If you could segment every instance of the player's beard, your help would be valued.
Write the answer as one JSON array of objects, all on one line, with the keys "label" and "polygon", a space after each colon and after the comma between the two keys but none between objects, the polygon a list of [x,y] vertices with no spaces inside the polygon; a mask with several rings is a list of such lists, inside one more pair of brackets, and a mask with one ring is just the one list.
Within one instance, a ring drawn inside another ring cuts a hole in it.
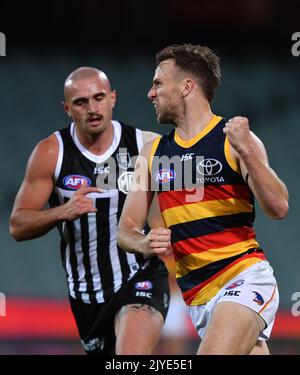
[{"label": "player's beard", "polygon": [[178,114],[178,106],[172,105],[170,105],[163,110],[160,110],[159,108],[157,119],[159,123],[164,124],[173,124],[176,126],[177,126]]}]

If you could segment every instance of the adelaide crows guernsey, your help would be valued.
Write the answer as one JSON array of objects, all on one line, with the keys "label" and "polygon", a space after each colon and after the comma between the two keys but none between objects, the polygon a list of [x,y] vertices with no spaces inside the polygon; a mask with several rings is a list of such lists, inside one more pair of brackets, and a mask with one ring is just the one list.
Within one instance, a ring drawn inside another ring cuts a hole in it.
[{"label": "adelaide crows guernsey", "polygon": [[143,145],[142,134],[140,130],[113,120],[114,134],[113,142],[107,151],[101,155],[94,155],[81,145],[76,135],[74,122],[68,127],[55,133],[59,143],[59,153],[54,177],[55,181],[55,189],[49,201],[51,208],[67,202],[85,180],[88,186],[97,186],[106,190],[101,193],[91,193],[87,196],[92,198],[98,212],[85,214],[73,221],[65,221],[59,224],[58,228],[61,236],[61,252],[62,260],[66,273],[70,294],[73,298],[80,299],[86,303],[107,301],[114,293],[144,265],[144,256],[125,252],[117,246],[117,227],[125,199],[129,189],[133,173],[134,160]]},{"label": "adelaide crows guernsey", "polygon": [[[177,282],[182,291],[185,302],[189,305],[201,305],[208,301],[230,280],[253,264],[262,261],[265,257],[257,242],[253,224],[255,215],[254,206],[254,197],[250,189],[244,180],[237,164],[230,154],[230,145],[227,137],[223,131],[225,120],[218,116],[214,116],[206,128],[191,140],[187,141],[182,140],[173,129],[168,135],[158,138],[154,141],[150,158],[150,170],[152,178],[157,185],[158,196],[160,207],[165,224],[171,231],[171,241],[176,263],[176,274]],[[184,174],[175,170],[174,163],[170,163],[168,167],[163,162],[164,168],[157,161],[163,156],[171,160],[175,156],[179,157],[181,167],[192,169],[192,176],[196,186],[192,195],[188,182],[183,179]],[[176,179],[182,179],[181,189],[176,189]],[[162,189],[165,182],[169,182],[168,189]]]}]

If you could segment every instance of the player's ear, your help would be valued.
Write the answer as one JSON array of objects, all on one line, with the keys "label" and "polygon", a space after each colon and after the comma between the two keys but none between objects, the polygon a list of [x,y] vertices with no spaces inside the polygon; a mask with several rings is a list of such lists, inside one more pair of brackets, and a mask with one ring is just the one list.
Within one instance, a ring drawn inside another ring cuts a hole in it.
[{"label": "player's ear", "polygon": [[112,107],[113,109],[116,103],[117,95],[116,90],[112,90],[111,95],[111,101]]},{"label": "player's ear", "polygon": [[69,111],[69,107],[67,103],[64,101],[61,102],[65,111],[68,115],[70,118],[71,116],[71,115]]},{"label": "player's ear", "polygon": [[191,93],[195,85],[195,83],[192,79],[188,78],[184,80],[182,84],[182,96],[185,97]]}]

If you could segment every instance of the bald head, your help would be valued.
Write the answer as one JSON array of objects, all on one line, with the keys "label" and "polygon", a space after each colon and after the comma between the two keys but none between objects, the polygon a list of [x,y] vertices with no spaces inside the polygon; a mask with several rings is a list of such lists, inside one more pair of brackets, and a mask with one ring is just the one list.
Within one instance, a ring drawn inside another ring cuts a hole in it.
[{"label": "bald head", "polygon": [[107,89],[109,93],[111,90],[110,83],[105,73],[95,68],[91,67],[81,67],[75,70],[66,78],[64,86],[64,92],[65,100],[67,101],[72,90],[76,89],[76,85],[79,81],[88,80],[92,78],[98,78],[106,89]]}]

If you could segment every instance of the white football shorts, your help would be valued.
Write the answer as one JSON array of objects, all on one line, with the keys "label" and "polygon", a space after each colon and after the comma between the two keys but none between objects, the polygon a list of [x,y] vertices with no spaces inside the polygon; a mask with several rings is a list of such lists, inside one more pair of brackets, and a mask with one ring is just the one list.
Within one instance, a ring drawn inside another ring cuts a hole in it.
[{"label": "white football shorts", "polygon": [[243,305],[253,310],[263,318],[266,324],[266,328],[260,333],[259,340],[265,340],[269,339],[274,322],[279,303],[279,296],[276,279],[273,275],[273,270],[268,261],[262,261],[251,266],[232,279],[209,301],[205,305],[189,306],[189,314],[196,330],[201,338],[203,338],[210,322],[214,308],[219,302],[230,301]]}]

